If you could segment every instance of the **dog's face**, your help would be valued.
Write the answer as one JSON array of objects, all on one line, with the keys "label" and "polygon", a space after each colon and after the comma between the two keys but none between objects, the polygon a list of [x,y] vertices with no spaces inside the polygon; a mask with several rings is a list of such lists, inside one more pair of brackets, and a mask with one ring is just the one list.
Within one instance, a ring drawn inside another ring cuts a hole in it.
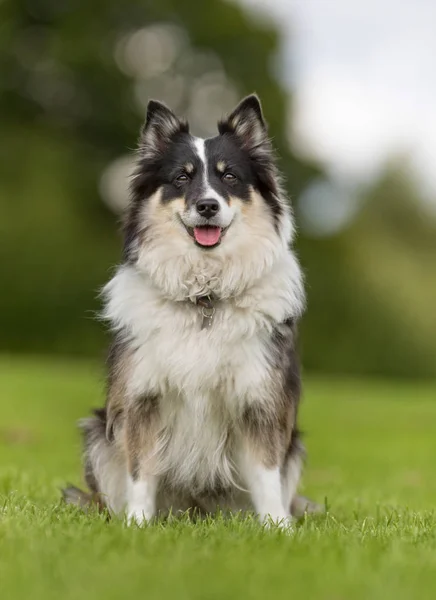
[{"label": "dog's face", "polygon": [[241,102],[228,118],[218,124],[219,136],[205,140],[191,136],[187,123],[180,120],[165,105],[151,100],[147,112],[147,118],[140,139],[140,159],[133,183],[133,198],[126,230],[126,254],[132,256],[145,244],[166,240],[173,243],[178,239],[180,252],[188,251],[191,245],[204,252],[212,252],[225,245],[233,238],[233,249],[236,244],[235,236],[243,246],[244,236],[250,234],[250,226],[256,228],[260,218],[264,228],[272,228],[281,236],[280,226],[286,207],[281,195],[277,173],[259,101],[256,96],[249,96]]},{"label": "dog's face", "polygon": [[161,205],[170,205],[169,219],[174,216],[195,244],[204,250],[211,250],[222,243],[243,203],[250,203],[250,191],[253,187],[254,179],[251,163],[246,153],[228,136],[219,136],[206,140],[185,135],[178,136],[170,146],[165,160],[162,165],[162,172],[160,200]]}]

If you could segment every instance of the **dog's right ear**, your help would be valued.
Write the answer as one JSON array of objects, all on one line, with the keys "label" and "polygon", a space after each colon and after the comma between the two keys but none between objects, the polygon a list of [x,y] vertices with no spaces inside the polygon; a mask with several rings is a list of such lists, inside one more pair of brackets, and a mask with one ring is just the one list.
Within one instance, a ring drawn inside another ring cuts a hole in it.
[{"label": "dog's right ear", "polygon": [[139,144],[139,148],[141,155],[145,158],[152,158],[163,155],[174,136],[178,133],[183,132],[189,133],[189,127],[187,123],[179,119],[167,106],[160,102],[154,100],[150,100],[147,107],[146,121],[142,129]]}]

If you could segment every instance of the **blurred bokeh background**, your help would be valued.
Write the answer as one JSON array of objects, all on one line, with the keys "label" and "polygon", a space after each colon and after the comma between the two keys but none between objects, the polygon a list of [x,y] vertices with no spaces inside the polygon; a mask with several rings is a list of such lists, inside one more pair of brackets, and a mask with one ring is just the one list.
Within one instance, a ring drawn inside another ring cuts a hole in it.
[{"label": "blurred bokeh background", "polygon": [[0,0],[0,285],[0,352],[103,358],[106,341],[103,327],[93,318],[100,305],[96,295],[120,257],[119,219],[127,198],[127,184],[138,133],[149,97],[160,99],[188,118],[196,135],[213,135],[216,121],[245,94],[255,90],[261,97],[299,224],[298,252],[307,277],[308,309],[302,328],[303,363],[307,371],[410,377],[436,377],[436,120],[433,107],[436,92],[435,41],[436,6],[432,0],[418,0],[408,7],[388,0],[353,3],[342,0],[246,0],[242,1],[154,0]]}]

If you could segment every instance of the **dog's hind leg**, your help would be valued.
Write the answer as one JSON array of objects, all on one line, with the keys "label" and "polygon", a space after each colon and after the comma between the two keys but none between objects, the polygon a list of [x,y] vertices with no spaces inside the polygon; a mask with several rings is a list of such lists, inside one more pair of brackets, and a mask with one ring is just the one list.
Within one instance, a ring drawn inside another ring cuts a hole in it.
[{"label": "dog's hind leg", "polygon": [[80,424],[84,437],[84,473],[86,482],[92,494],[98,497],[100,501],[106,505],[110,512],[119,515],[123,513],[126,503],[126,475],[127,471],[125,459],[114,439],[108,440],[106,433],[106,409],[96,410],[94,416],[82,420]]},{"label": "dog's hind leg", "polygon": [[291,515],[298,519],[302,518],[306,514],[320,514],[326,512],[323,506],[303,496],[299,495],[295,495],[291,503]]},{"label": "dog's hind leg", "polygon": [[94,416],[80,420],[80,427],[83,433],[84,443],[84,477],[90,492],[83,491],[76,487],[70,485],[62,490],[63,499],[68,504],[73,504],[85,509],[93,505],[100,509],[108,508],[112,514],[122,514],[126,501],[126,465],[120,452],[113,440],[109,441],[106,435],[106,409],[95,410]]},{"label": "dog's hind leg", "polygon": [[100,494],[88,492],[82,490],[73,485],[69,485],[61,490],[63,499],[65,503],[77,506],[81,508],[86,512],[92,509],[100,511],[104,511],[106,509],[106,505]]}]

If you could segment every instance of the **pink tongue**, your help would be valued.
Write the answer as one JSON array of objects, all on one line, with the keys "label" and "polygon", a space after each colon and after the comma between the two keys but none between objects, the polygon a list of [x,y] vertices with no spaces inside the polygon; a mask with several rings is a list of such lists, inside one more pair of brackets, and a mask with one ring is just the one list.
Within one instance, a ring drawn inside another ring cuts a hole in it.
[{"label": "pink tongue", "polygon": [[195,239],[200,245],[207,246],[212,246],[218,243],[221,235],[221,228],[217,227],[194,227],[194,235]]}]

